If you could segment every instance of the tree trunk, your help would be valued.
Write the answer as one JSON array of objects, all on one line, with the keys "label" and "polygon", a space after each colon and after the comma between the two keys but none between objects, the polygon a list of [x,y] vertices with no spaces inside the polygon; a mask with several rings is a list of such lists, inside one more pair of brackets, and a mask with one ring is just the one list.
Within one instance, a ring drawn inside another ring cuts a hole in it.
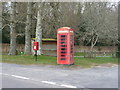
[{"label": "tree trunk", "polygon": [[93,51],[93,48],[96,44],[98,40],[98,35],[93,35],[92,38],[91,43],[91,47],[90,51]]},{"label": "tree trunk", "polygon": [[36,41],[39,42],[39,50],[37,51],[37,55],[41,55],[42,53],[42,33],[41,20],[42,16],[41,15],[41,3],[38,3],[38,9],[37,16],[37,20],[36,33]]},{"label": "tree trunk", "polygon": [[0,33],[1,37],[0,41],[2,38],[2,34],[1,36],[2,32],[2,2],[0,2]]},{"label": "tree trunk", "polygon": [[24,53],[28,55],[32,54],[31,53],[31,18],[32,6],[32,2],[28,2],[27,9],[27,18],[25,32],[25,49]]},{"label": "tree trunk", "polygon": [[[2,43],[2,2],[0,2],[0,43]],[[0,55],[2,55],[2,45],[0,45]],[[1,58],[0,57],[0,59],[1,59]]]},{"label": "tree trunk", "polygon": [[[120,42],[120,25],[118,25],[118,41]],[[119,59],[120,57],[120,44],[119,42],[118,45],[118,50],[117,55]],[[120,3],[119,1],[118,9],[118,13],[120,14]],[[118,24],[120,24],[120,16],[119,14],[118,17]]]},{"label": "tree trunk", "polygon": [[93,39],[94,36],[93,36],[91,41],[91,45],[90,52],[94,51],[93,50],[93,42],[94,44]]},{"label": "tree trunk", "polygon": [[93,47],[94,47],[98,40],[98,36],[93,36],[91,42],[91,46],[90,51],[89,55],[90,53],[89,57],[92,57],[90,58],[95,57],[95,55],[93,51]]},{"label": "tree trunk", "polygon": [[15,25],[16,27],[15,22],[15,15],[16,17],[15,13],[15,9],[16,7],[15,2],[13,2],[11,3],[10,14],[11,21],[10,24],[11,28],[10,33],[10,48],[9,55],[16,55],[16,34]]}]

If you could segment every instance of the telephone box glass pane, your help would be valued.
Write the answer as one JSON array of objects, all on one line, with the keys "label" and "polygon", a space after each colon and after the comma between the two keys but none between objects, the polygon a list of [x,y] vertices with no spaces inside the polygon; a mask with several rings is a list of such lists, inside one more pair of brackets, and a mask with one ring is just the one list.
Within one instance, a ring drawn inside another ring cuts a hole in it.
[{"label": "telephone box glass pane", "polygon": [[61,42],[61,44],[66,44],[66,42]]},{"label": "telephone box glass pane", "polygon": [[65,60],[65,58],[61,58],[61,60]]},{"label": "telephone box glass pane", "polygon": [[66,48],[61,48],[61,50],[66,50]]},{"label": "telephone box glass pane", "polygon": [[66,37],[66,35],[61,35],[61,37]]},{"label": "telephone box glass pane", "polygon": [[60,53],[67,53],[65,52],[61,51],[63,52]]},{"label": "telephone box glass pane", "polygon": [[61,47],[66,47],[68,45],[61,45]]},{"label": "telephone box glass pane", "polygon": [[65,57],[67,55],[61,55],[61,57]]},{"label": "telephone box glass pane", "polygon": [[61,41],[65,41],[67,39],[61,39]]}]

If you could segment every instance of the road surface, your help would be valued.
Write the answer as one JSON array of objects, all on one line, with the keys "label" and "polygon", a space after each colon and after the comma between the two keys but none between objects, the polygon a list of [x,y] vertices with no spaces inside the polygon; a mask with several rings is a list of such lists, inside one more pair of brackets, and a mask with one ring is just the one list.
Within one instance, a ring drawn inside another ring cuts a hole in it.
[{"label": "road surface", "polygon": [[82,69],[78,68],[74,69],[66,68],[62,68],[62,67],[58,65],[59,66],[41,65],[20,65],[14,64],[0,63],[0,68],[2,68],[2,72],[0,74],[2,77],[2,88],[118,88],[118,66],[106,67],[97,67],[86,69]]}]

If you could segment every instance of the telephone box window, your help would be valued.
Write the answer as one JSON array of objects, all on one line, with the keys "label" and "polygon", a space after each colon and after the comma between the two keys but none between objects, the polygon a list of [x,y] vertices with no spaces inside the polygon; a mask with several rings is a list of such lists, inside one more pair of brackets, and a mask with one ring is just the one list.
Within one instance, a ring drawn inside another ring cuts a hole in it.
[{"label": "telephone box window", "polygon": [[65,58],[61,58],[61,60],[65,60]]},{"label": "telephone box window", "polygon": [[61,41],[65,41],[65,39],[61,39]]},{"label": "telephone box window", "polygon": [[63,57],[65,57],[65,55],[60,55]]},{"label": "telephone box window", "polygon": [[65,52],[60,52],[63,53],[67,53]]},{"label": "telephone box window", "polygon": [[61,44],[66,44],[66,42],[61,42]]},{"label": "telephone box window", "polygon": [[61,37],[66,37],[66,35],[61,35]]},{"label": "telephone box window", "polygon": [[61,47],[66,47],[66,45],[61,45]]},{"label": "telephone box window", "polygon": [[66,50],[66,48],[61,48],[61,50]]}]

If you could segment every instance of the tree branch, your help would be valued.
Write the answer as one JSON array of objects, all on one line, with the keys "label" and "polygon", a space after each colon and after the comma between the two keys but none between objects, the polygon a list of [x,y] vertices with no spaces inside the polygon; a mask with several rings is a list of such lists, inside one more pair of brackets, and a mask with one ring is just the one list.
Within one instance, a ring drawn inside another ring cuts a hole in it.
[{"label": "tree branch", "polygon": [[93,45],[94,47],[98,39],[98,36],[97,36],[95,41]]},{"label": "tree branch", "polygon": [[21,23],[26,24],[26,22],[20,21],[16,20],[18,21],[15,21],[9,20],[3,17],[3,19],[9,22],[17,23]]},{"label": "tree branch", "polygon": [[11,27],[10,28],[12,27],[8,24],[6,24],[2,27],[1,31],[2,30],[7,26]]}]

